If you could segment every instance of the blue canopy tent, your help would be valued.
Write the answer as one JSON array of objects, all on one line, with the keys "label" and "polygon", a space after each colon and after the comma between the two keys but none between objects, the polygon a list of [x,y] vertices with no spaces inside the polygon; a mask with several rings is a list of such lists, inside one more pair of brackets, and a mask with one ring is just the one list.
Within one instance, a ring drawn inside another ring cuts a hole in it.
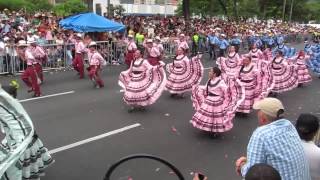
[{"label": "blue canopy tent", "polygon": [[69,17],[60,21],[59,24],[62,28],[75,31],[78,32],[120,32],[125,30],[125,26],[124,25],[110,20],[96,14],[92,13],[83,13],[85,14],[80,14]]}]

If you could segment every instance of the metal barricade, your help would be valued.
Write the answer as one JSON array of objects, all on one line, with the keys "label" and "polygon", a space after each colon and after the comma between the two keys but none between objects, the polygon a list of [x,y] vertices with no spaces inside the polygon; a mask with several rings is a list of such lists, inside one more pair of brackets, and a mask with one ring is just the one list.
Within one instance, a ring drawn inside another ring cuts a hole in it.
[{"label": "metal barricade", "polygon": [[120,41],[98,41],[97,44],[97,50],[104,58],[107,62],[107,64],[120,64],[124,63],[124,55],[126,47],[126,46],[127,45]]},{"label": "metal barricade", "polygon": [[173,43],[168,42],[164,42],[163,44],[165,56],[166,54],[167,56],[170,55],[174,54],[175,50],[175,44]]},{"label": "metal barricade", "polygon": [[0,75],[3,74],[7,74],[13,71],[12,70],[13,63],[10,62],[12,62],[10,58],[10,55],[6,53],[2,54],[0,56]]},{"label": "metal barricade", "polygon": [[49,44],[47,45],[41,45],[41,46],[45,51],[47,54],[47,58],[45,62],[43,62],[43,66],[42,64],[44,70],[60,69],[68,67],[67,66],[66,53],[65,46],[61,44]]}]

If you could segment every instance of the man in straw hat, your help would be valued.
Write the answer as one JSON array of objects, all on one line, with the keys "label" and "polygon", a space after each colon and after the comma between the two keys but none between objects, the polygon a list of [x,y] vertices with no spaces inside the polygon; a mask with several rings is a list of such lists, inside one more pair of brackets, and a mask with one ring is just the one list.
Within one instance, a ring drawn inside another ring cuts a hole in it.
[{"label": "man in straw hat", "polygon": [[[29,47],[25,50],[23,59],[26,61],[27,65],[27,67],[23,73],[21,77],[22,79],[29,88],[28,92],[32,92],[33,90],[34,94],[33,97],[37,97],[41,96],[40,88],[39,83],[40,85],[40,80],[38,77],[37,70],[35,65],[39,62],[36,61],[36,59],[32,53],[31,48]],[[23,43],[21,42],[20,46],[23,46]]]},{"label": "man in straw hat", "polygon": [[31,45],[27,48],[30,48],[30,51],[35,59],[36,63],[35,66],[38,74],[41,81],[42,84],[44,80],[42,65],[44,63],[47,61],[47,54],[43,48],[39,46],[38,46],[37,42],[33,39],[31,39],[28,43]]},{"label": "man in straw hat", "polygon": [[309,168],[308,164],[300,138],[295,128],[291,122],[283,117],[284,109],[285,109],[281,101],[275,98],[266,98],[257,102],[253,105],[253,109],[257,110],[259,126],[253,133],[250,139],[247,149],[247,157],[242,157],[237,160],[236,165],[236,170],[238,174],[244,177],[250,168],[256,164],[263,163],[270,165],[278,170],[283,180],[310,180]]},{"label": "man in straw hat", "polygon": [[160,58],[161,54],[159,49],[157,45],[156,47],[156,44],[154,44],[152,39],[148,39],[148,41],[147,39],[145,44],[144,42],[144,46],[146,50],[147,59],[150,64],[154,66],[157,65],[159,65]]},{"label": "man in straw hat", "polygon": [[88,69],[90,78],[93,82],[95,87],[97,88],[101,88],[104,87],[104,84],[100,76],[101,68],[102,66],[106,65],[106,61],[105,60],[102,56],[96,49],[97,42],[91,42],[89,45],[88,57],[89,65],[90,65]]},{"label": "man in straw hat", "polygon": [[134,43],[133,35],[129,34],[128,36],[127,49],[126,48],[125,62],[129,68],[131,64],[131,63],[134,58],[134,54],[137,49],[137,46],[135,42]]},{"label": "man in straw hat", "polygon": [[83,42],[81,34],[76,34],[75,47],[75,56],[73,62],[73,66],[75,70],[79,73],[80,79],[83,79],[84,77],[84,65],[83,58],[84,54],[86,51],[86,47]]},{"label": "man in straw hat", "polygon": [[180,34],[179,36],[179,40],[177,42],[178,46],[177,44],[177,49],[182,49],[184,52],[184,54],[188,54],[189,50],[189,46],[185,38],[185,35],[184,34]]}]

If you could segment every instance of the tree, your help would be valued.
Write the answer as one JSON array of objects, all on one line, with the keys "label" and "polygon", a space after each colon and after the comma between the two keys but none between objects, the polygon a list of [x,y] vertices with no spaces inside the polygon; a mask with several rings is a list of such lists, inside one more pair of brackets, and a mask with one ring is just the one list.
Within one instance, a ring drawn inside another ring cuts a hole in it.
[{"label": "tree", "polygon": [[77,14],[88,11],[87,7],[83,2],[82,0],[68,0],[63,3],[60,3],[56,5],[53,9],[54,13],[59,16],[69,16],[75,14]]},{"label": "tree", "polygon": [[[122,16],[125,11],[124,7],[121,5],[117,5],[113,6],[113,4],[110,4],[110,12],[111,16],[116,15]],[[108,7],[107,8],[108,10]]]},{"label": "tree", "polygon": [[[250,17],[257,17],[261,19],[267,19],[271,18],[280,19],[282,18],[282,13],[284,5],[284,0],[189,0],[189,4],[190,14],[199,15],[203,17],[208,16],[224,15],[225,16],[232,16],[236,18],[239,16]],[[285,9],[290,10],[292,5],[292,21],[306,21],[311,19],[316,20],[320,19],[320,0],[294,0],[294,3],[292,4],[292,0],[285,0],[287,1]],[[180,15],[184,15],[184,8],[183,4],[179,4],[178,8],[176,12]],[[286,11],[285,15],[285,19],[289,19],[290,11]]]},{"label": "tree", "polygon": [[29,12],[35,12],[40,10],[45,11],[49,11],[54,7],[47,1],[49,0],[25,0],[26,4],[26,10]]},{"label": "tree", "polygon": [[40,10],[47,11],[48,11],[52,9],[52,5],[46,0],[0,0],[0,9],[2,9],[6,8],[10,10],[16,10],[25,9],[29,12],[42,11]]},{"label": "tree", "polygon": [[190,17],[190,0],[183,0],[182,4],[183,8],[183,14],[186,20],[188,20]]}]

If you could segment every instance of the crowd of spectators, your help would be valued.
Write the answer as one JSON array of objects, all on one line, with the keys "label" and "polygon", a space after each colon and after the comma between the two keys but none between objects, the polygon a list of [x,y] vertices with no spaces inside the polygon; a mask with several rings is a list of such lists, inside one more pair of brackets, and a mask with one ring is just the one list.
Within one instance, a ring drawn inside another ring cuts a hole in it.
[{"label": "crowd of spectators", "polygon": [[[317,32],[317,29],[293,23],[283,23],[272,20],[266,21],[262,21],[251,19],[242,19],[238,22],[226,19],[217,18],[197,19],[193,19],[186,21],[181,17],[145,16],[114,16],[112,20],[122,23],[128,27],[124,33],[109,32],[111,33],[89,33],[84,36],[84,43],[89,44],[91,40],[109,42],[108,47],[101,48],[102,52],[110,63],[121,63],[122,58],[121,53],[126,45],[123,41],[129,34],[133,35],[138,45],[142,46],[143,41],[149,38],[153,38],[157,36],[161,38],[162,43],[166,44],[165,48],[169,53],[173,52],[173,43],[181,33],[185,34],[188,41],[192,44],[193,49],[198,48],[205,50],[208,45],[207,37],[211,34],[214,34],[217,29],[221,32],[226,35],[226,39],[231,39],[235,34],[240,37],[244,43],[249,36],[276,35],[290,35],[294,37],[301,35]],[[75,33],[68,30],[64,30],[59,27],[59,22],[62,18],[56,16],[49,12],[43,13],[29,14],[6,10],[0,13],[1,25],[0,23],[0,63],[4,68],[0,70],[8,72],[13,71],[13,67],[17,70],[23,69],[22,63],[16,60],[17,53],[15,52],[14,45],[21,40],[29,41],[31,39],[35,39],[40,46],[45,46],[48,52],[50,65],[58,66],[61,60],[65,66],[70,66],[72,55],[72,46],[63,46],[69,44]],[[63,51],[64,48],[70,51]],[[15,66],[12,66],[14,60]]]}]

